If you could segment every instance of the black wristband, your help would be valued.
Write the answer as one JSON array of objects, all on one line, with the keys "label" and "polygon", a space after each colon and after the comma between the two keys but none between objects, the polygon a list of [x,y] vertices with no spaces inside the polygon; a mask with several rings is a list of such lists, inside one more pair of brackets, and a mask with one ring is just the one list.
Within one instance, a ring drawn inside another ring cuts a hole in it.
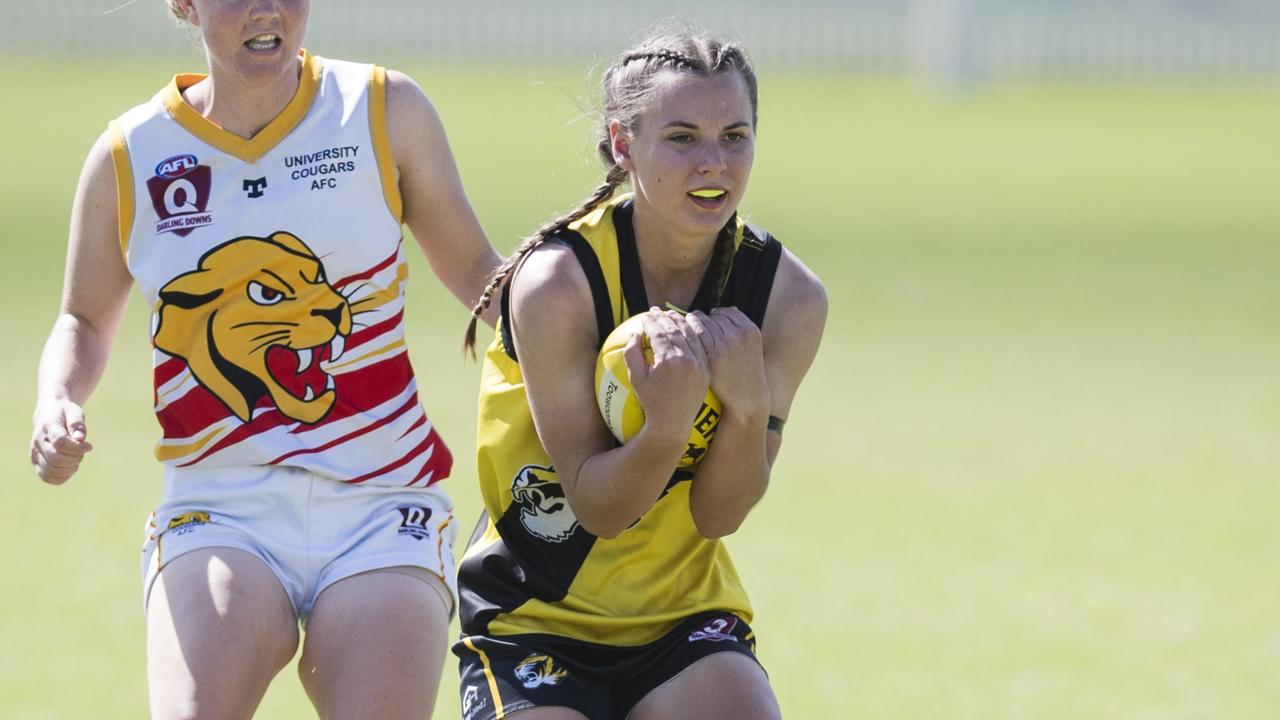
[{"label": "black wristband", "polygon": [[784,419],[771,415],[768,417],[767,430],[776,431],[780,436],[786,421]]}]

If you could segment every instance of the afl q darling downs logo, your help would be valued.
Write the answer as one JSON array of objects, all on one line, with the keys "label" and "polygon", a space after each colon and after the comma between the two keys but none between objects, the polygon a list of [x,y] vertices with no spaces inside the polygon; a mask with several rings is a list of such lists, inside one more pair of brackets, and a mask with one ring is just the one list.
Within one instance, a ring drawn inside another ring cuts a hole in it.
[{"label": "afl q darling downs logo", "polygon": [[180,154],[168,158],[155,165],[155,175],[147,180],[146,186],[159,220],[156,224],[156,235],[171,232],[179,236],[186,236],[195,229],[212,224],[212,214],[207,211],[211,185],[211,167],[200,165],[197,156],[190,154]]}]

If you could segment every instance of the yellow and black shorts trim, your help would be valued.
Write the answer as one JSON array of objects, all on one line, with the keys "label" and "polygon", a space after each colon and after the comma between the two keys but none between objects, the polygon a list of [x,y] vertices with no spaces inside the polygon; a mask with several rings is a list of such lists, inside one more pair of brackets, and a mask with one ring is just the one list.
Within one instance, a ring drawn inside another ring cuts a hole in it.
[{"label": "yellow and black shorts trim", "polygon": [[530,634],[511,636],[463,636],[452,648],[459,659],[462,720],[498,720],[530,707],[568,707],[593,720],[624,720],[633,707],[650,692],[703,657],[722,652],[735,652],[755,659],[755,634],[747,623],[731,612],[715,611],[692,615],[671,631],[652,643],[635,647],[608,646],[544,634]]}]

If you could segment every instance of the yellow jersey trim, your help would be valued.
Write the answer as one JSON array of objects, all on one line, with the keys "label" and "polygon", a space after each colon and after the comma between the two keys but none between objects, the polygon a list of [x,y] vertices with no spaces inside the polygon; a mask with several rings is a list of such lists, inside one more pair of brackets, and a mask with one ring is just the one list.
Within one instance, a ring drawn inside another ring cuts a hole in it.
[{"label": "yellow jersey trim", "polygon": [[396,166],[390,140],[387,109],[386,84],[386,68],[374,65],[369,94],[369,117],[372,140],[384,195],[389,209],[397,222],[403,222],[403,202],[399,186]]},{"label": "yellow jersey trim", "polygon": [[127,266],[129,241],[132,230],[135,208],[135,201],[132,168],[122,128],[118,121],[111,121],[108,127],[111,157],[115,174],[116,186],[119,243],[123,259]]},{"label": "yellow jersey trim", "polygon": [[482,663],[483,669],[494,704],[496,716],[499,720],[505,717],[504,704],[501,699],[496,679],[493,674],[489,660],[486,653],[476,647],[470,638],[463,637],[463,642],[465,646],[477,654]]},{"label": "yellow jersey trim", "polygon": [[170,115],[189,132],[215,148],[249,163],[256,162],[291,132],[304,118],[316,95],[322,71],[321,61],[304,49],[300,52],[301,66],[298,89],[282,112],[249,140],[228,131],[197,112],[182,96],[182,92],[207,77],[203,74],[177,74],[162,92],[162,100]]}]

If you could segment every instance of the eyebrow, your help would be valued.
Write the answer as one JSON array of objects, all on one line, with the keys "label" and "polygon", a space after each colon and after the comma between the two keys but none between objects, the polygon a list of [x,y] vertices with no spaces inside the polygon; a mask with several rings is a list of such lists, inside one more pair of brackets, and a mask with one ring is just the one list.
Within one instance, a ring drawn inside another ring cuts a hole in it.
[{"label": "eyebrow", "polygon": [[[694,130],[700,129],[698,125],[682,121],[674,121],[663,126],[664,129],[676,127]],[[744,121],[740,121],[722,128],[725,130],[732,130],[744,127],[750,127],[750,123]]]},{"label": "eyebrow", "polygon": [[292,285],[291,285],[276,273],[263,267],[261,271],[271,276],[284,285],[291,294],[296,294],[296,292]]}]

